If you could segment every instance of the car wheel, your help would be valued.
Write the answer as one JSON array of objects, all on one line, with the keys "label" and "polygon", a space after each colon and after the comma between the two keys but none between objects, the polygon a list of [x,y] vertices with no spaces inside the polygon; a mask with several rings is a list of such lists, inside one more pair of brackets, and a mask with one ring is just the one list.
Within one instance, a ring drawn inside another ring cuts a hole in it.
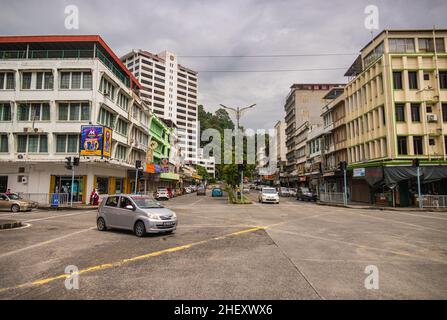
[{"label": "car wheel", "polygon": [[97,219],[97,229],[100,231],[106,231],[106,225],[105,220],[101,217]]},{"label": "car wheel", "polygon": [[144,236],[146,232],[144,223],[141,221],[137,221],[134,228],[135,235],[138,237],[142,237]]},{"label": "car wheel", "polygon": [[20,206],[16,204],[15,204],[11,206],[11,211],[14,213],[16,213],[20,211]]}]

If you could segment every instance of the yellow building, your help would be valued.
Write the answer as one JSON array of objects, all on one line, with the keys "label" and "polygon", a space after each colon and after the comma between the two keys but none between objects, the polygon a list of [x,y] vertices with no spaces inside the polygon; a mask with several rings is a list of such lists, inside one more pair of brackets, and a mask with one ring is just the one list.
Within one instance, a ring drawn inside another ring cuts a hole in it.
[{"label": "yellow building", "polygon": [[[353,172],[351,200],[404,205],[414,204],[414,168],[411,167],[412,159],[419,158],[426,171],[436,166],[437,172],[444,171],[447,167],[440,166],[446,164],[447,110],[447,55],[446,50],[447,30],[384,30],[363,48],[360,55],[346,73],[351,78],[345,89],[345,101],[348,161]],[[446,183],[428,184],[427,178],[424,184],[424,193],[436,192],[446,194]]]}]

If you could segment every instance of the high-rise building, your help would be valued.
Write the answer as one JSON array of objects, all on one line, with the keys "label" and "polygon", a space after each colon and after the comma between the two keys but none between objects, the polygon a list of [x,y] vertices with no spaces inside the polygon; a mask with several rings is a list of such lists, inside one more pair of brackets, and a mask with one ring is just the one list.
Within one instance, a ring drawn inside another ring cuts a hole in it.
[{"label": "high-rise building", "polygon": [[198,118],[197,97],[198,83],[197,72],[180,65],[175,54],[167,51],[157,54],[153,54],[143,50],[134,50],[124,55],[121,59],[138,80],[141,84],[141,98],[148,104],[155,115],[169,121],[174,123],[178,131],[177,135],[179,140],[179,145],[184,156],[186,162],[196,162],[198,157]]},{"label": "high-rise building", "polygon": [[446,149],[447,145],[447,55],[446,50],[447,30],[384,30],[366,45],[345,75],[352,78],[345,88],[346,102],[347,151],[350,168],[354,170],[351,188],[351,199],[357,201],[372,202],[390,205],[417,205],[416,169],[412,164],[412,159],[420,159],[422,173],[422,193],[427,194],[447,194],[447,185],[445,177],[447,173]]},{"label": "high-rise building", "polygon": [[[135,168],[135,160],[141,160],[144,166],[149,142],[149,124],[151,116],[150,110],[138,95],[139,83],[107,45],[100,36],[22,36],[0,37],[0,193],[8,188],[13,191],[26,193],[30,196],[43,197],[39,201],[48,203],[50,194],[61,194],[60,202],[64,200],[63,194],[73,196],[74,202],[88,202],[90,194],[95,187],[100,194],[128,192],[134,190],[135,178],[129,171]],[[82,147],[90,155],[81,156],[79,166],[75,167],[74,183],[72,187],[72,172],[64,167],[65,157],[78,157]],[[81,135],[81,126],[109,128],[112,140],[102,140],[95,130],[88,131],[85,136]]]},{"label": "high-rise building", "polygon": [[305,182],[304,171],[304,165],[306,161],[306,137],[308,126],[313,125],[321,124],[322,120],[320,116],[321,111],[321,107],[324,103],[324,97],[332,87],[340,85],[338,84],[295,84],[290,87],[290,92],[287,97],[284,108],[286,113],[285,119],[286,127],[286,142],[287,152],[286,156],[287,160],[287,166],[286,170],[288,175],[288,183],[295,184],[300,181]]}]

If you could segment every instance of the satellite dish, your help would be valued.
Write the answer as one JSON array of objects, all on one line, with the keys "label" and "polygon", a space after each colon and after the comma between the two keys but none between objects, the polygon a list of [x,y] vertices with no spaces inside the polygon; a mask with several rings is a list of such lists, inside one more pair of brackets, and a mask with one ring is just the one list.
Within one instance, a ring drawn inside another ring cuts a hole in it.
[{"label": "satellite dish", "polygon": [[151,141],[150,146],[151,149],[156,149],[158,147],[158,143],[155,141]]}]

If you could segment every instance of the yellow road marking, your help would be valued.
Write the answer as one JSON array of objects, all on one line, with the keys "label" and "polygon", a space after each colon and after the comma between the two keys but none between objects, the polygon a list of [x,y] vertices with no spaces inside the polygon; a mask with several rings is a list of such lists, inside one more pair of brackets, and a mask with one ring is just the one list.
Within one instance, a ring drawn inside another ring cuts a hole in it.
[{"label": "yellow road marking", "polygon": [[[128,263],[136,261],[153,257],[159,256],[163,254],[175,252],[185,250],[198,245],[207,243],[211,241],[217,240],[221,240],[232,236],[236,236],[260,230],[264,230],[268,227],[264,226],[259,226],[227,234],[217,237],[188,244],[170,248],[161,250],[130,258],[120,260],[114,263],[103,264],[86,268],[79,271],[74,274],[83,274],[106,269],[114,267],[118,267]],[[12,287],[0,288],[0,293],[11,290],[26,287],[40,286],[58,280],[67,278],[73,274],[62,274],[57,276],[36,280],[31,282],[25,283]]]}]

